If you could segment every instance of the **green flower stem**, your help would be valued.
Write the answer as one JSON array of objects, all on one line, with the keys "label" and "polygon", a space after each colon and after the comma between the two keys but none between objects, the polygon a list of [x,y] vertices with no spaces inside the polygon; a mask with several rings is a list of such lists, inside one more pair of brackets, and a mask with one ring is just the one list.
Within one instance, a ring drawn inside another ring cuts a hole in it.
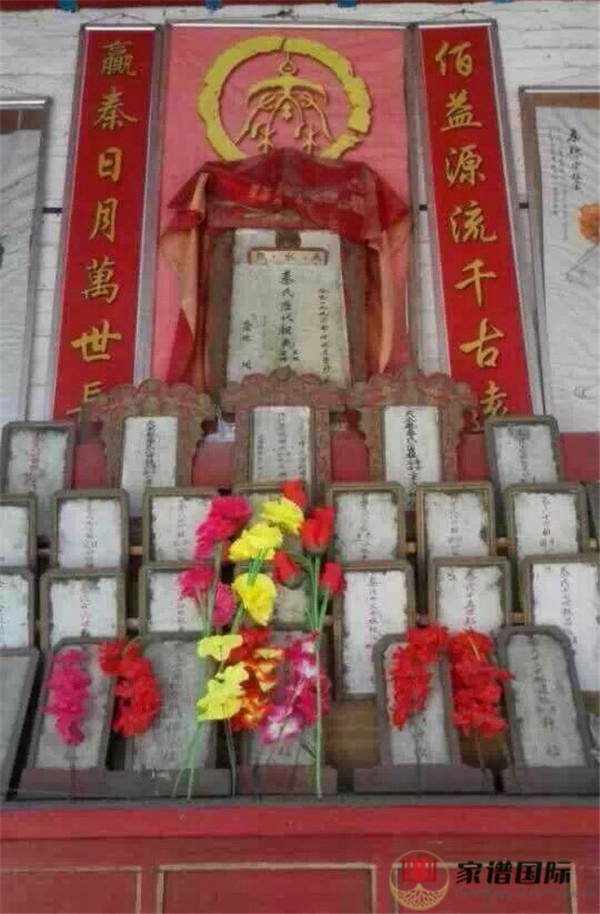
[{"label": "green flower stem", "polygon": [[237,767],[234,743],[230,720],[224,720],[227,747],[231,774],[231,796],[235,797],[237,790]]},{"label": "green flower stem", "polygon": [[317,797],[322,799],[322,713],[321,702],[320,653],[318,645],[316,643],[316,653],[315,657],[316,667],[316,722],[315,757],[314,761],[315,769],[315,788]]},{"label": "green flower stem", "polygon": [[212,618],[217,586],[220,578],[222,554],[222,542],[217,542],[215,549],[213,564],[213,580],[208,595],[207,608],[206,631],[208,635],[212,634]]}]

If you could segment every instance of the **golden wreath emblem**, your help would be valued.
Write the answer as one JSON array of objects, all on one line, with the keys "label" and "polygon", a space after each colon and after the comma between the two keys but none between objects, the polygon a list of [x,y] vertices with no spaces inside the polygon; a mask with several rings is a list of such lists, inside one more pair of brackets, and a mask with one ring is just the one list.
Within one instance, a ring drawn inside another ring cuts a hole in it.
[{"label": "golden wreath emblem", "polygon": [[[368,133],[371,123],[371,100],[364,80],[354,74],[351,62],[337,51],[319,42],[304,38],[263,35],[241,41],[224,50],[209,67],[198,95],[197,110],[205,125],[207,139],[221,158],[226,161],[240,160],[256,153],[265,154],[277,146],[277,129],[284,124],[291,129],[293,139],[304,152],[331,159],[338,159],[348,150],[360,144]],[[227,82],[234,71],[259,55],[275,55],[276,73],[250,84],[246,101],[247,115],[236,136],[230,136],[225,128],[222,117],[223,98]],[[346,98],[348,113],[344,129],[336,136],[332,133],[327,115],[328,93],[321,83],[303,77],[300,72],[303,58],[316,62],[333,74]],[[243,142],[250,151],[242,149]]]},{"label": "golden wreath emblem", "polygon": [[[432,909],[442,902],[448,891],[450,884],[450,876],[448,868],[441,858],[429,851],[417,850],[408,852],[395,860],[390,868],[389,881],[391,893],[400,905],[408,911],[426,911]],[[445,883],[438,888],[437,882],[445,876]],[[432,887],[425,887],[424,883],[430,883]]]}]

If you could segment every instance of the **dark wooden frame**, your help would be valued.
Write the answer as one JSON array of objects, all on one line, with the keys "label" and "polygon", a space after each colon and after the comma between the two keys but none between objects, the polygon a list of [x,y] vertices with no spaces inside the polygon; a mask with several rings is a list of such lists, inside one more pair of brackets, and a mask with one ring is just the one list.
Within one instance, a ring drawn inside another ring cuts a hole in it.
[{"label": "dark wooden frame", "polygon": [[10,735],[6,755],[0,771],[0,799],[4,798],[8,792],[15,767],[19,749],[25,735],[26,723],[28,712],[32,699],[40,662],[40,653],[37,647],[32,646],[24,648],[0,648],[0,661],[5,658],[24,656],[29,656],[30,660],[24,678],[22,692],[18,705],[14,726]]},{"label": "dark wooden frame", "polygon": [[592,526],[593,535],[597,542],[600,538],[600,482],[587,482],[585,486]]},{"label": "dark wooden frame", "polygon": [[[5,566],[0,569],[0,577],[6,575],[19,576],[25,578],[28,584],[28,605],[27,609],[28,627],[28,644],[20,646],[13,650],[20,650],[33,647],[35,643],[35,613],[36,591],[36,578],[34,573],[27,567]],[[0,644],[0,649],[5,650],[9,650],[14,648],[2,647]]]},{"label": "dark wooden frame", "polygon": [[52,616],[51,588],[54,581],[63,581],[85,579],[115,578],[117,586],[116,629],[115,635],[80,637],[74,636],[61,639],[57,644],[63,641],[73,641],[73,640],[94,642],[124,637],[126,633],[126,576],[124,571],[116,568],[100,568],[85,570],[50,569],[42,575],[40,582],[40,637],[41,645],[44,650],[56,650],[51,646]]},{"label": "dark wooden frame", "polygon": [[[395,506],[397,515],[396,529],[397,533],[396,546],[394,558],[403,558],[406,554],[406,507],[404,487],[398,483],[384,482],[376,482],[372,483],[335,483],[328,488],[326,496],[326,503],[335,507],[336,498],[345,494],[358,494],[389,493]],[[336,556],[335,542],[336,544],[335,528],[331,548],[332,555]]]},{"label": "dark wooden frame", "polygon": [[187,634],[193,634],[197,639],[201,636],[200,625],[196,632],[187,632],[170,629],[159,632],[149,630],[149,623],[151,619],[149,601],[149,580],[151,575],[155,573],[180,573],[202,564],[206,564],[212,567],[212,561],[202,563],[198,561],[191,560],[187,562],[155,562],[142,565],[139,570],[138,587],[139,632],[144,638],[163,637],[171,636],[178,637]]},{"label": "dark wooden frame", "polygon": [[443,480],[455,480],[457,475],[457,463],[456,450],[464,423],[464,412],[478,407],[476,397],[466,384],[456,382],[446,375],[439,373],[427,376],[414,367],[407,366],[394,375],[375,375],[367,381],[354,385],[347,393],[347,408],[359,411],[361,426],[369,450],[370,476],[373,481],[386,479],[385,461],[384,420],[383,411],[386,406],[400,406],[413,407],[432,406],[439,409],[441,471]]},{"label": "dark wooden frame", "polygon": [[[235,229],[224,229],[209,243],[210,253],[208,257],[211,279],[206,294],[206,341],[205,345],[207,390],[215,396],[228,385],[227,370],[231,315],[233,276],[233,254],[235,242]],[[343,293],[340,307],[345,310],[349,361],[349,384],[366,378],[366,259],[364,247],[340,236],[340,247]],[[278,231],[274,225],[273,230],[284,239],[276,246],[294,248],[298,247],[299,233],[305,229]]]},{"label": "dark wooden frame", "polygon": [[420,484],[416,486],[415,502],[416,512],[417,552],[417,564],[420,580],[424,582],[429,562],[425,513],[425,503],[426,497],[429,493],[454,494],[480,494],[484,505],[487,499],[487,519],[486,532],[489,545],[489,556],[496,555],[496,534],[494,500],[494,491],[490,482],[457,482],[455,483],[436,483]]},{"label": "dark wooden frame", "polygon": [[[75,570],[75,566],[59,566],[59,545],[60,513],[61,505],[67,501],[101,500],[106,501],[118,501],[120,506],[121,520],[120,527],[121,559],[118,566],[127,569],[129,558],[129,499],[127,493],[121,489],[90,489],[86,490],[68,490],[55,493],[52,502],[52,531],[50,543],[50,563],[52,567]],[[92,566],[76,566],[79,568],[93,570]]]},{"label": "dark wooden frame", "polygon": [[353,788],[356,793],[493,793],[493,783],[491,774],[480,769],[467,766],[462,763],[459,735],[452,722],[453,705],[450,670],[447,660],[443,659],[438,662],[444,705],[444,719],[447,745],[451,764],[420,764],[416,763],[398,764],[393,761],[391,749],[391,729],[388,710],[387,685],[385,670],[385,654],[392,644],[402,645],[406,640],[404,635],[392,635],[383,636],[373,648],[373,661],[375,670],[377,721],[380,761],[380,766],[369,769],[356,769],[353,774]]},{"label": "dark wooden frame", "polygon": [[[170,498],[195,499],[211,499],[218,496],[218,490],[210,487],[152,487],[146,489],[143,497],[142,520],[142,559],[144,563],[153,563],[157,561],[155,557],[154,534],[152,519],[152,499]],[[194,556],[189,556],[190,562]]]},{"label": "dark wooden frame", "polygon": [[553,416],[524,415],[512,415],[489,418],[485,421],[484,430],[485,452],[488,472],[495,487],[501,492],[499,467],[494,435],[495,429],[513,426],[547,426],[550,432],[552,454],[557,476],[557,482],[563,481],[563,474],[562,457],[560,449],[558,424]]},{"label": "dark wooden frame", "polygon": [[507,486],[503,491],[504,512],[507,531],[507,546],[509,557],[515,561],[523,561],[518,558],[516,544],[516,526],[514,504],[514,497],[521,493],[544,494],[571,494],[575,501],[578,524],[577,538],[578,542],[578,553],[587,551],[589,542],[586,496],[585,490],[580,483],[566,483],[546,484],[516,485]]},{"label": "dark wooden frame", "polygon": [[[373,694],[355,693],[348,692],[345,687],[343,674],[344,664],[343,639],[344,611],[345,597],[343,593],[334,598],[333,605],[334,670],[334,683],[335,697],[337,701],[355,700],[373,700]],[[406,578],[407,598],[406,612],[408,628],[416,623],[416,604],[414,574],[411,564],[405,558],[387,561],[376,561],[347,563],[343,566],[345,575],[349,573],[363,573],[399,571],[404,572]]]},{"label": "dark wooden frame", "polygon": [[434,621],[445,625],[438,618],[438,568],[455,567],[479,569],[487,567],[496,567],[501,571],[500,592],[503,620],[502,624],[507,627],[512,621],[512,594],[511,567],[508,558],[492,555],[492,556],[467,558],[463,557],[437,557],[430,559],[428,567],[428,599],[427,604],[429,621]]},{"label": "dark wooden frame", "polygon": [[233,467],[234,486],[251,482],[252,413],[255,407],[304,407],[310,409],[311,423],[311,452],[313,464],[310,484],[307,488],[314,500],[319,498],[331,482],[331,461],[330,416],[331,412],[344,412],[346,404],[346,395],[344,390],[321,380],[315,375],[294,375],[289,368],[277,370],[270,375],[250,375],[240,383],[233,383],[220,393],[220,401],[225,415],[235,415],[236,431]]},{"label": "dark wooden frame", "polygon": [[32,493],[22,495],[0,495],[0,516],[2,506],[12,506],[26,510],[28,517],[27,567],[34,571],[36,570],[37,562],[37,519],[36,515],[37,511],[36,498]]},{"label": "dark wooden frame", "polygon": [[510,680],[503,684],[506,711],[509,724],[509,736],[513,765],[501,772],[504,791],[509,794],[569,794],[598,795],[598,769],[593,759],[591,738],[582,694],[580,689],[571,646],[568,638],[558,626],[510,626],[498,632],[496,639],[499,662],[502,667],[509,670],[508,657],[508,643],[514,635],[547,635],[560,643],[566,662],[579,731],[586,760],[585,766],[572,767],[530,766],[525,762],[519,736],[514,689]]}]

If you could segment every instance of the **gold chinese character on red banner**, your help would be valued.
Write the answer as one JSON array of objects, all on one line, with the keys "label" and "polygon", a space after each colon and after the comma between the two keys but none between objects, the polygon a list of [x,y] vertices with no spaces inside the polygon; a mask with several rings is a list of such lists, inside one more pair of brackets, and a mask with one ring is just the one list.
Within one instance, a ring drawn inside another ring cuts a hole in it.
[{"label": "gold chinese character on red banner", "polygon": [[488,243],[496,241],[497,237],[496,233],[488,235],[486,231],[485,220],[482,208],[474,199],[463,205],[456,205],[450,215],[450,225],[453,241],[457,243],[463,243],[471,241],[479,241],[483,243]]},{"label": "gold chinese character on red banner", "polygon": [[499,349],[494,346],[488,346],[486,345],[494,340],[504,338],[504,333],[497,328],[490,324],[489,327],[487,318],[483,318],[479,326],[479,335],[475,340],[461,344],[459,349],[466,354],[475,353],[475,359],[476,363],[479,368],[495,368],[499,357]]},{"label": "gold chinese character on red banner", "polygon": [[114,274],[114,261],[105,255],[101,263],[97,258],[93,258],[86,268],[88,275],[88,287],[82,291],[82,295],[87,299],[104,298],[109,305],[115,300],[119,292],[119,285],[112,281]]},{"label": "gold chinese character on red banner", "polygon": [[454,288],[461,290],[467,289],[471,285],[474,287],[476,300],[479,307],[483,306],[483,290],[482,281],[485,280],[497,279],[497,274],[492,271],[485,272],[482,268],[486,265],[481,259],[477,258],[462,268],[462,273],[471,273],[465,279],[455,283]]},{"label": "gold chinese character on red banner", "polygon": [[485,176],[480,170],[483,160],[482,156],[478,153],[476,144],[472,143],[456,149],[450,148],[445,160],[445,168],[448,185],[452,187],[457,183],[467,183],[474,186],[477,180],[482,181],[486,180]]},{"label": "gold chinese character on red banner", "polygon": [[101,152],[98,157],[97,172],[99,177],[103,179],[109,179],[114,183],[118,182],[121,176],[122,158],[122,152],[121,148],[112,146]]},{"label": "gold chinese character on red banner", "polygon": [[505,401],[509,395],[501,389],[493,380],[489,380],[480,403],[483,415],[488,417],[493,416],[504,415],[509,411]]},{"label": "gold chinese character on red banner", "polygon": [[137,123],[138,119],[125,113],[122,98],[123,92],[119,91],[113,86],[111,90],[102,96],[102,100],[97,110],[97,117],[94,122],[94,126],[111,131],[124,126],[126,122]]},{"label": "gold chinese character on red banner", "polygon": [[468,93],[466,89],[462,89],[456,92],[450,92],[446,103],[445,124],[441,129],[442,133],[450,130],[468,127],[483,127],[481,122],[474,120],[473,107],[468,100]]},{"label": "gold chinese character on red banner", "polygon": [[[83,384],[82,389],[81,403],[82,405],[98,397],[102,393],[103,381],[92,381]],[[67,411],[67,415],[76,414],[81,411],[81,405],[80,407],[74,408]]]},{"label": "gold chinese character on red banner", "polygon": [[471,54],[467,53],[467,49],[471,48],[471,42],[464,42],[452,46],[445,40],[440,47],[434,59],[438,64],[440,74],[444,76],[447,74],[448,58],[453,60],[455,71],[460,75],[464,77],[469,77],[473,71],[473,59]]},{"label": "gold chinese character on red banner", "polygon": [[122,339],[121,333],[117,332],[111,332],[109,320],[104,319],[100,328],[93,326],[88,330],[83,332],[79,337],[71,341],[71,346],[75,349],[81,350],[81,355],[84,362],[91,362],[99,360],[111,360],[111,355],[108,351],[109,341],[114,340],[118,341]]},{"label": "gold chinese character on red banner", "polygon": [[89,239],[93,241],[99,234],[111,242],[115,240],[115,227],[118,202],[117,198],[105,198],[107,199],[97,201],[96,203],[93,226]]},{"label": "gold chinese character on red banner", "polygon": [[101,70],[102,75],[108,75],[135,76],[136,72],[131,69],[133,64],[133,56],[130,50],[132,43],[131,41],[114,40],[104,45],[105,55],[102,61]]}]

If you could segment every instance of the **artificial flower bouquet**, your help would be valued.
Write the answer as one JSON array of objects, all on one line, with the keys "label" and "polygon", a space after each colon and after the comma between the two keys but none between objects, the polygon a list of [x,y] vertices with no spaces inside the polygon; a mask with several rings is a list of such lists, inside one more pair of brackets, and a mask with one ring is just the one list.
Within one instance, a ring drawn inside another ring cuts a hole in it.
[{"label": "artificial flower bouquet", "polygon": [[[298,737],[311,757],[315,791],[322,796],[323,716],[330,702],[330,684],[321,662],[321,640],[328,604],[343,587],[342,567],[324,559],[333,533],[333,507],[316,507],[305,517],[307,500],[300,481],[284,482],[281,497],[263,503],[259,519],[250,524],[253,512],[247,501],[237,495],[213,498],[206,518],[197,528],[195,559],[203,563],[181,574],[180,595],[192,598],[197,605],[201,635],[197,648],[199,659],[215,663],[215,670],[196,706],[197,726],[185,752],[175,791],[183,774],[188,772],[188,796],[191,792],[195,750],[200,727],[207,721],[223,721],[232,779],[232,793],[236,792],[236,760],[234,733],[251,729],[264,744]],[[278,583],[289,588],[306,587],[303,634],[284,646],[275,644],[268,626],[273,615]],[[221,567],[224,560],[248,565],[228,586],[220,580]],[[303,551],[294,555],[283,549],[284,533],[300,538]]]}]

